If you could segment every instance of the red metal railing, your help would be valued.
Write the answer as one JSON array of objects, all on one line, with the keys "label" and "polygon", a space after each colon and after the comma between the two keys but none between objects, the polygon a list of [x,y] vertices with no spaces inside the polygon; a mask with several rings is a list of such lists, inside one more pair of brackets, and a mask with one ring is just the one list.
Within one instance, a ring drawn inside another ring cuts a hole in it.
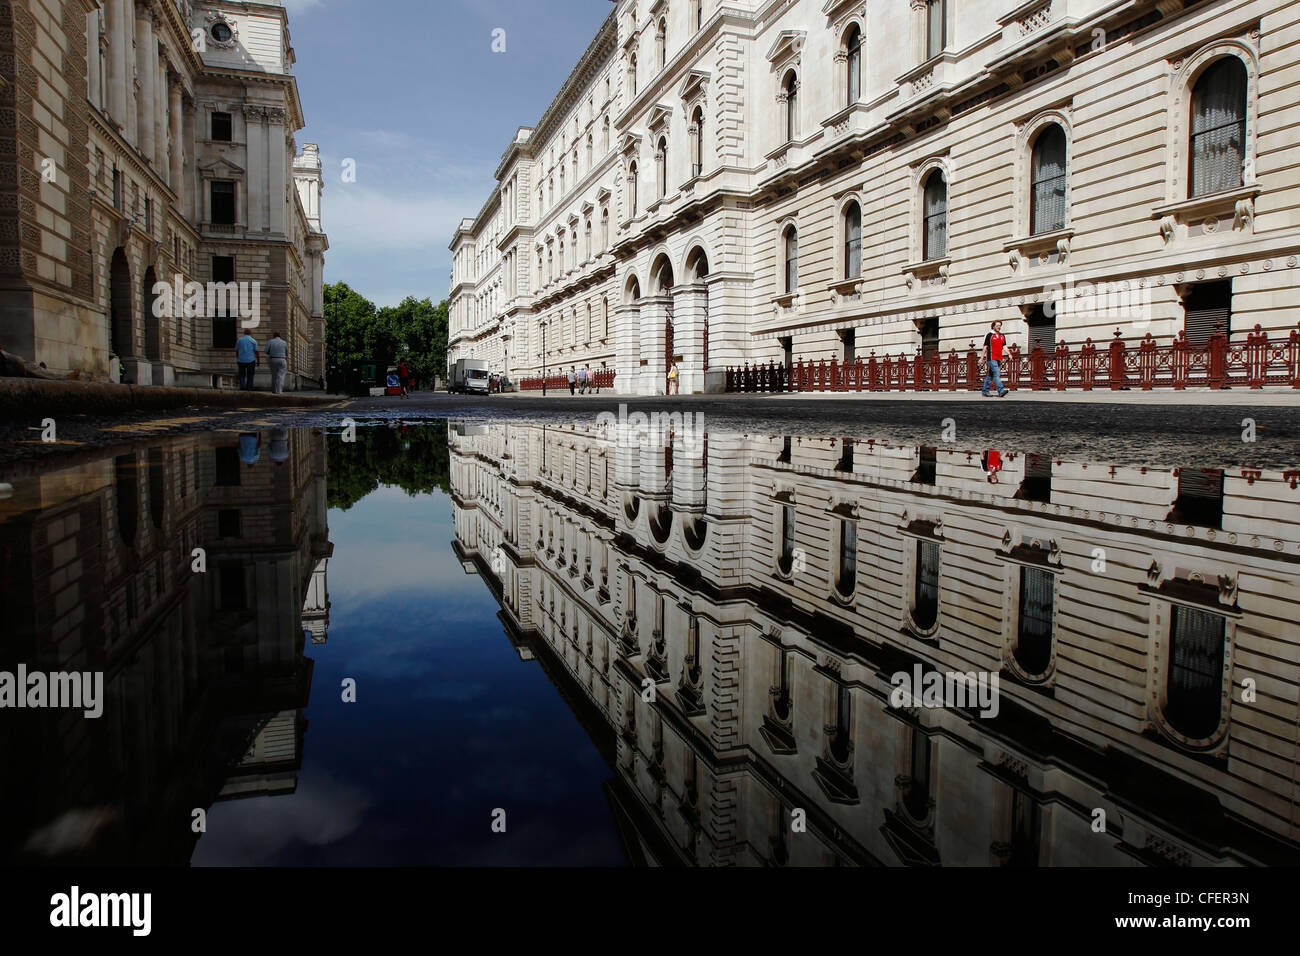
[{"label": "red metal railing", "polygon": [[[611,369],[589,373],[587,384],[589,388],[609,389],[613,387],[615,372]],[[568,382],[567,373],[545,377],[545,381],[547,390],[568,390]],[[543,386],[543,380],[541,376],[520,379],[518,385],[519,391],[540,391]]]},{"label": "red metal railing", "polygon": [[[1149,333],[1137,343],[1125,343],[1117,329],[1114,340],[1100,348],[1089,339],[1076,348],[1062,342],[1050,351],[1037,346],[1027,353],[1012,345],[1000,373],[1006,388],[1038,390],[1101,389],[1209,388],[1282,386],[1300,390],[1300,330],[1292,329],[1286,337],[1273,339],[1257,325],[1239,341],[1231,342],[1226,334],[1214,334],[1205,345],[1190,345],[1181,332],[1172,344],[1160,345]],[[851,362],[830,360],[800,361],[789,367],[773,362],[726,369],[727,392],[973,391],[981,388],[988,369],[982,355],[972,348],[964,353],[871,356]]]}]

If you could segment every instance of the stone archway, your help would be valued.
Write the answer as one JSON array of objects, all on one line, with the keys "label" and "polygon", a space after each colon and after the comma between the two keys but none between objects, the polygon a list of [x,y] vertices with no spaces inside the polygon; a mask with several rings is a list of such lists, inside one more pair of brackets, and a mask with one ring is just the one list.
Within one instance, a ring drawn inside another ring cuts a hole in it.
[{"label": "stone archway", "polygon": [[119,246],[113,253],[110,268],[110,348],[121,360],[134,355],[133,318],[132,292],[129,263],[124,249]]}]

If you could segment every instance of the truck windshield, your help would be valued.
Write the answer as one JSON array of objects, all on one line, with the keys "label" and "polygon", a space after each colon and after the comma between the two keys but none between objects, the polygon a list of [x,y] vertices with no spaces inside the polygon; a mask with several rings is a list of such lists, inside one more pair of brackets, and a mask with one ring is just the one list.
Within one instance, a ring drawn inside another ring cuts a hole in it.
[{"label": "truck windshield", "polygon": [[479,369],[470,369],[467,373],[469,378],[487,378],[489,374],[487,370]]}]

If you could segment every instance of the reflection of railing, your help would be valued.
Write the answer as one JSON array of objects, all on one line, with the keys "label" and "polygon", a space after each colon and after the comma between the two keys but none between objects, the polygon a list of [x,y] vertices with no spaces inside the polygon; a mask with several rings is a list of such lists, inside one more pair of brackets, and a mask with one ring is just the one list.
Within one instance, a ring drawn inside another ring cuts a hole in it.
[{"label": "reflection of railing", "polygon": [[[611,370],[603,370],[589,373],[586,385],[590,388],[613,388],[615,372]],[[559,390],[568,388],[569,384],[567,374],[553,375],[545,377],[545,388]],[[543,390],[543,377],[537,376],[520,379],[518,385],[520,391]],[[575,378],[575,388],[581,384]]]},{"label": "reflection of railing", "polygon": [[[1210,388],[1282,386],[1300,390],[1300,330],[1293,329],[1285,338],[1271,339],[1258,324],[1241,341],[1231,342],[1226,334],[1214,334],[1205,346],[1188,343],[1182,332],[1172,344],[1160,345],[1149,333],[1137,343],[1125,343],[1117,329],[1113,342],[1099,348],[1089,337],[1082,346],[1072,347],[1063,342],[1051,350],[1036,346],[1026,353],[1013,345],[1002,365],[1001,377],[1007,389],[1058,390],[1189,388]],[[963,353],[875,356],[853,361],[800,361],[788,367],[775,362],[726,368],[727,392],[957,391],[981,389],[988,367],[978,351],[972,348]]]}]

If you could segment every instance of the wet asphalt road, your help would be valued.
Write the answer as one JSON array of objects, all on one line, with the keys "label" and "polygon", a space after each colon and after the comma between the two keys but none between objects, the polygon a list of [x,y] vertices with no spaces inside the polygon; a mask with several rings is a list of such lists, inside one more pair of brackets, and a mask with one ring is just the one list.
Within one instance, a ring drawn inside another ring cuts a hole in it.
[{"label": "wet asphalt road", "polygon": [[[792,400],[755,396],[624,397],[607,394],[583,397],[461,396],[423,392],[408,400],[389,397],[340,400],[336,406],[310,409],[178,410],[173,413],[110,419],[86,415],[58,421],[58,445],[41,443],[39,423],[18,423],[0,428],[0,481],[8,473],[29,473],[56,466],[55,459],[174,433],[201,430],[244,430],[276,426],[338,428],[347,416],[361,424],[443,418],[458,421],[546,421],[561,425],[594,425],[602,412],[663,412],[702,415],[705,428],[752,434],[871,439],[894,445],[946,445],[968,450],[1030,451],[1070,460],[1165,466],[1300,468],[1300,407],[1252,406],[1247,395],[1235,395],[1233,405],[1113,404],[1102,402],[1037,402],[1013,394],[1004,399],[920,400],[913,398],[863,400],[826,398]],[[944,443],[945,424],[954,440]],[[1254,442],[1249,439],[1249,422],[1254,424]]]}]

